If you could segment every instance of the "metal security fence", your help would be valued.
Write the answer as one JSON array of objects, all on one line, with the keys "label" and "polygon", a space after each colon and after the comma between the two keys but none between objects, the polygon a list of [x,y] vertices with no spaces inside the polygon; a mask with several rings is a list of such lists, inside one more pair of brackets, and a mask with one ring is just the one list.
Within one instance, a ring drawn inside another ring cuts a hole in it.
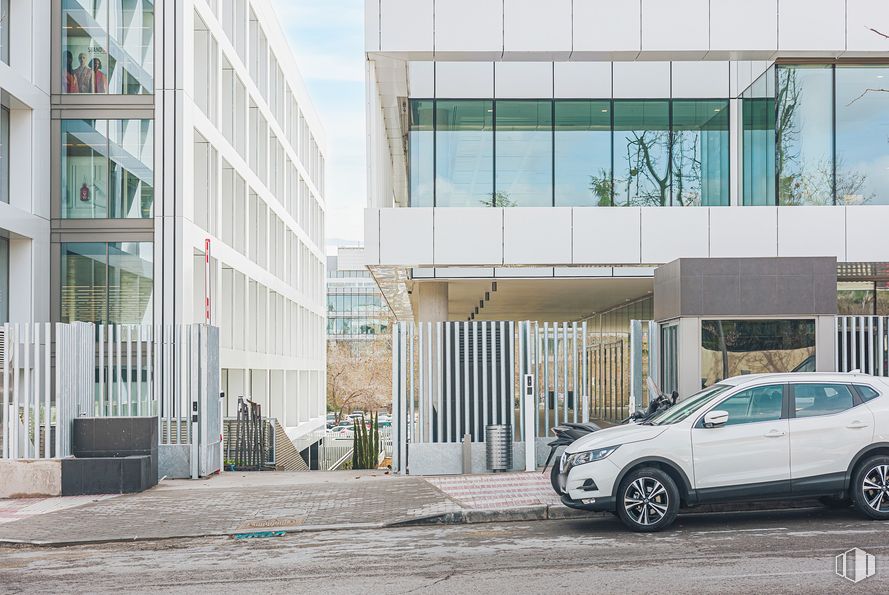
[{"label": "metal security fence", "polygon": [[2,392],[1,424],[3,457],[19,459],[64,457],[70,455],[71,427],[75,417],[158,416],[160,444],[191,445],[201,469],[213,467],[221,438],[221,410],[219,392],[218,328],[205,325],[97,325],[90,323],[3,324],[0,369]]},{"label": "metal security fence", "polygon": [[889,376],[889,317],[877,316],[840,316],[836,318],[837,344],[835,360],[837,370],[843,372],[858,370],[867,374],[882,376]]}]

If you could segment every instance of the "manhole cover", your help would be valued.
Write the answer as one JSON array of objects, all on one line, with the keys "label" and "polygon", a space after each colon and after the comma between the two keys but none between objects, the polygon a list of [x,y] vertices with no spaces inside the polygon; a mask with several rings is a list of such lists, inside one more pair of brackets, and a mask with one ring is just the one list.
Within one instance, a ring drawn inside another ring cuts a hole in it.
[{"label": "manhole cover", "polygon": [[300,517],[298,518],[280,518],[258,519],[249,521],[242,524],[237,527],[236,530],[285,528],[299,526],[303,524],[305,520],[305,517]]}]

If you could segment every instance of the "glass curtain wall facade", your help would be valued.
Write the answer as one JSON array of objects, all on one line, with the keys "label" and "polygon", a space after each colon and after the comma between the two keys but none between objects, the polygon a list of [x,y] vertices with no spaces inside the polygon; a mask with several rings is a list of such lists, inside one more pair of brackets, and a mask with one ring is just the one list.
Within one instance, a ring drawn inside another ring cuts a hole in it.
[{"label": "glass curtain wall facade", "polygon": [[153,244],[149,242],[124,242],[108,243],[95,242],[91,243],[62,243],[61,248],[61,322],[83,321],[88,322],[122,324],[148,324],[152,323],[153,289]]},{"label": "glass curtain wall facade", "polygon": [[410,103],[409,141],[410,206],[489,206],[493,207],[608,206],[729,205],[729,109],[728,100],[503,100],[413,99]]},{"label": "glass curtain wall facade", "polygon": [[743,204],[750,205],[834,205],[889,204],[889,65],[807,65],[777,65],[762,75],[742,96],[743,124]]},{"label": "glass curtain wall facade", "polygon": [[149,218],[153,216],[154,160],[153,120],[63,120],[61,124],[62,144],[61,191],[61,218],[66,219],[82,219]]},{"label": "glass curtain wall facade", "polygon": [[381,337],[386,337],[389,330],[389,308],[368,270],[338,270],[336,257],[328,257],[327,308],[327,322],[328,340],[333,341],[355,341],[370,340]]},{"label": "glass curtain wall facade", "polygon": [[62,0],[62,69],[61,90],[62,94],[119,94],[128,95],[153,93],[154,17],[154,2],[150,0]]}]

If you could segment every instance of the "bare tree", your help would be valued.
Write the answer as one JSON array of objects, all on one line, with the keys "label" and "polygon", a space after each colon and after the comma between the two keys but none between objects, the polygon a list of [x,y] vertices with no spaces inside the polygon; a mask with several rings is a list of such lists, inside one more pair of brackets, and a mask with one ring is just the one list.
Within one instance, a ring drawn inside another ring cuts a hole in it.
[{"label": "bare tree", "polygon": [[348,410],[374,411],[388,406],[391,402],[391,386],[392,364],[391,340],[385,335],[370,341],[360,343],[342,341],[328,342],[327,383],[327,394],[328,410],[336,412],[338,421]]}]

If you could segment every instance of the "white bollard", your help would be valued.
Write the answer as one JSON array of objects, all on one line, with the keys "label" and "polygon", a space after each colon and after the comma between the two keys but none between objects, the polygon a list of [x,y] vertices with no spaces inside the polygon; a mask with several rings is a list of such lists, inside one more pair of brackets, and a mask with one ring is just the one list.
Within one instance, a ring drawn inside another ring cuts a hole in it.
[{"label": "white bollard", "polygon": [[525,444],[525,472],[536,472],[536,440],[535,431],[537,412],[534,382],[534,376],[530,374],[525,374],[523,378],[523,396],[524,418],[525,426],[524,430]]}]

